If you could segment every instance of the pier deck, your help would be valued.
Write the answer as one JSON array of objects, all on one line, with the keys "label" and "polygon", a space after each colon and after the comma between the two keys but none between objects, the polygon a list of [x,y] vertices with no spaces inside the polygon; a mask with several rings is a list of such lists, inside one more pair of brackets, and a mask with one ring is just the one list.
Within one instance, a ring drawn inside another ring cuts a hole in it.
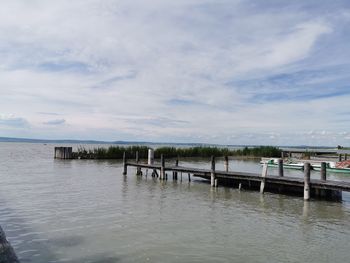
[{"label": "pier deck", "polygon": [[[248,186],[252,189],[261,189],[261,184],[264,184],[262,191],[281,192],[286,193],[290,192],[299,193],[303,193],[305,189],[305,178],[290,177],[282,176],[268,175],[266,171],[265,176],[261,174],[231,171],[224,171],[208,169],[203,169],[179,166],[162,166],[162,164],[157,165],[151,164],[152,165],[133,162],[127,162],[123,165],[127,166],[136,167],[140,169],[143,168],[151,170],[157,170],[165,172],[184,173],[191,174],[196,177],[200,177],[205,179],[210,180],[214,175],[219,184],[225,184],[236,185],[237,187]],[[328,197],[336,195],[337,196],[341,195],[341,191],[345,191],[350,192],[350,182],[334,181],[315,179],[309,179],[309,190],[312,196],[317,197]]]}]

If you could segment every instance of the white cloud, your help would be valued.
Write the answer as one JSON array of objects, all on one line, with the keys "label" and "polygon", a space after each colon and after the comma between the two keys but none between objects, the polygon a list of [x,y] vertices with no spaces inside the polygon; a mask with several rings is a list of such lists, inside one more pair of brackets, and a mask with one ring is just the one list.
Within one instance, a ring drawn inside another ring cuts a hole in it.
[{"label": "white cloud", "polygon": [[[341,99],[316,100],[310,99],[308,103],[297,101],[274,101],[256,104],[250,100],[258,92],[245,90],[236,85],[226,85],[233,80],[242,80],[305,69],[303,62],[311,60],[320,40],[327,37],[332,38],[337,26],[327,15],[308,15],[308,10],[281,8],[280,12],[262,9],[255,9],[244,1],[201,1],[197,0],[165,1],[101,1],[87,0],[46,2],[13,0],[0,2],[0,111],[21,116],[30,122],[33,133],[46,138],[50,127],[42,124],[54,121],[41,112],[60,114],[58,120],[68,120],[64,130],[58,130],[57,137],[89,136],[88,130],[94,130],[93,136],[105,139],[156,140],[199,140],[213,142],[243,143],[245,139],[241,134],[250,133],[255,138],[249,141],[286,142],[284,133],[292,129],[300,132],[311,129],[326,131],[330,122],[339,111],[338,104],[345,107],[348,96]],[[337,129],[342,130],[350,128],[343,122]],[[337,77],[333,75],[323,81],[333,81]],[[325,82],[313,83],[321,86]]]}]

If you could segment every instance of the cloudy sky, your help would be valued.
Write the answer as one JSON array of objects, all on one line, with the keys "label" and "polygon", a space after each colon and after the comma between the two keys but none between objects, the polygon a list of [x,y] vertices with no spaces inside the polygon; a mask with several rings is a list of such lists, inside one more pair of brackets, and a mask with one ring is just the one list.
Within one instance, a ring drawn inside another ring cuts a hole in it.
[{"label": "cloudy sky", "polygon": [[263,0],[97,0],[0,0],[0,136],[57,139],[79,139],[184,142],[202,142],[228,144],[317,145],[350,145],[350,2],[333,0],[284,1]]}]

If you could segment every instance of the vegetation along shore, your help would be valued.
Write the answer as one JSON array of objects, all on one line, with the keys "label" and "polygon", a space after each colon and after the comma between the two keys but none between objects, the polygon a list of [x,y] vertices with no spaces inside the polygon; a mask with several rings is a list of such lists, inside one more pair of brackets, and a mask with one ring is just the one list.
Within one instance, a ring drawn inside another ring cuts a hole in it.
[{"label": "vegetation along shore", "polygon": [[[247,147],[241,149],[234,149],[215,147],[192,147],[186,148],[166,147],[162,147],[154,149],[155,158],[159,158],[162,153],[166,158],[187,157],[208,157],[213,156],[217,157],[224,156],[270,157],[277,157],[281,156],[281,151],[279,148],[271,146]],[[108,147],[100,147],[91,149],[87,149],[83,147],[79,147],[73,154],[73,159],[122,159],[124,151],[127,159],[135,158],[136,152],[139,154],[139,158],[146,159],[148,154],[149,147],[145,146],[131,146],[127,147],[119,146],[112,146]]]}]

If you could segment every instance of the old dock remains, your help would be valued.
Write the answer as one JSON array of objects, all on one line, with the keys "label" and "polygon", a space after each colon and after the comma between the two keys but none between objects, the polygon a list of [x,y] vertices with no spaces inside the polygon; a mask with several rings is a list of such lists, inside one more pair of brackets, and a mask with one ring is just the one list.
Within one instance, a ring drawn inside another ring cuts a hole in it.
[{"label": "old dock remains", "polygon": [[72,147],[55,147],[54,150],[54,158],[57,159],[71,159],[73,158],[73,154]]},{"label": "old dock remains", "polygon": [[[153,151],[150,149],[147,163],[141,163],[136,153],[136,162],[127,160],[124,153],[123,164],[123,174],[126,176],[128,167],[136,167],[136,173],[139,175],[148,174],[148,170],[152,171],[152,177],[156,177],[160,180],[167,180],[168,176],[167,171],[173,174],[173,180],[178,180],[178,174],[180,174],[181,182],[183,173],[188,175],[188,181],[191,181],[191,176],[203,178],[209,181],[211,186],[215,188],[221,185],[236,187],[242,189],[256,190],[262,193],[268,192],[298,195],[303,196],[307,202],[311,197],[316,198],[322,198],[336,200],[341,200],[342,196],[342,191],[350,192],[350,182],[336,181],[327,180],[326,171],[326,164],[322,162],[319,179],[315,179],[311,178],[311,165],[307,161],[304,166],[304,178],[290,177],[284,176],[283,167],[283,158],[278,161],[278,176],[269,175],[267,163],[263,165],[262,174],[258,174],[233,171],[229,171],[229,166],[228,157],[224,157],[224,171],[215,169],[215,156],[211,157],[211,169],[203,169],[180,166],[178,157],[175,161],[173,165],[165,165],[165,158],[162,154],[159,164],[154,164],[154,158]],[[142,168],[147,171],[144,174]]]}]

